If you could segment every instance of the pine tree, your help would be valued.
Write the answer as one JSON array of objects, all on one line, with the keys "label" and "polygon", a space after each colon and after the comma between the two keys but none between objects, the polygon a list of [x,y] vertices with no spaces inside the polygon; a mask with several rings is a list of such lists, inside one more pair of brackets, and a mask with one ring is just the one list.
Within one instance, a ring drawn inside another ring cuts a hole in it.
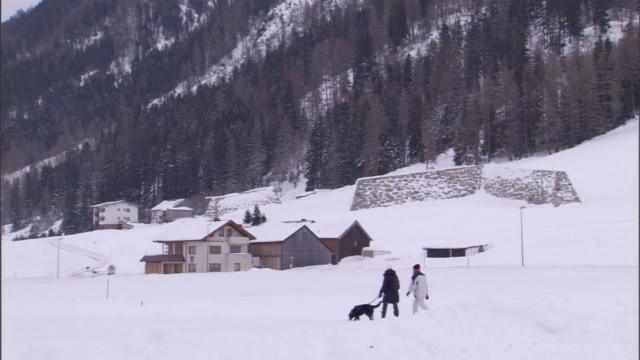
[{"label": "pine tree", "polygon": [[622,93],[621,98],[621,109],[620,118],[625,120],[636,115],[638,108],[638,100],[640,100],[640,65],[640,40],[637,28],[630,27],[625,31],[625,35],[620,41],[614,52],[620,72],[621,89]]},{"label": "pine tree", "polygon": [[391,8],[387,26],[387,31],[392,45],[395,49],[408,37],[409,32],[409,28],[407,22],[407,18],[406,9],[405,5],[404,0],[398,0],[393,3]]},{"label": "pine tree", "polygon": [[357,100],[364,90],[364,83],[371,78],[371,72],[374,65],[374,43],[367,29],[368,23],[365,18],[363,21],[363,30],[359,32],[355,45],[353,65],[353,93],[355,99]]},{"label": "pine tree", "polygon": [[325,171],[326,161],[327,135],[324,128],[325,126],[325,121],[323,117],[320,117],[314,124],[312,128],[308,146],[305,156],[305,165],[304,174],[307,180],[305,191],[310,191],[324,187],[323,178],[323,174]]},{"label": "pine tree", "polygon": [[251,212],[247,209],[244,214],[243,222],[244,224],[248,224],[252,223],[252,217]]},{"label": "pine tree", "polygon": [[407,134],[407,157],[410,163],[417,162],[424,162],[424,148],[422,136],[423,109],[421,99],[414,95],[410,100],[408,113]]},{"label": "pine tree", "polygon": [[255,205],[253,211],[251,224],[255,226],[260,224],[263,216],[260,210],[258,205]]}]

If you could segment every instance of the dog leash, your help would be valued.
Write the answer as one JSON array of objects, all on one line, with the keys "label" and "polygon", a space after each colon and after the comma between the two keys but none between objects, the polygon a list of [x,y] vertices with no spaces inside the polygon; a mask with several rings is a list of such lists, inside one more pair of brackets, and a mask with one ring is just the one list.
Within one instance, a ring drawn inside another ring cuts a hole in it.
[{"label": "dog leash", "polygon": [[375,298],[368,303],[370,305],[372,305],[370,304],[378,299],[380,298],[378,297]]}]

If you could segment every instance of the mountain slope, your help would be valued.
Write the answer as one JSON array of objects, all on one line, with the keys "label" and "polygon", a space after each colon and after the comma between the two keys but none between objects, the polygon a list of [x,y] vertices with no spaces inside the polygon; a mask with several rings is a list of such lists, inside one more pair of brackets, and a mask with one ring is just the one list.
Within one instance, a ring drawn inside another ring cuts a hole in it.
[{"label": "mountain slope", "polygon": [[199,199],[306,179],[307,191],[351,186],[360,177],[383,175],[416,163],[431,162],[452,149],[455,166],[521,159],[570,148],[624,124],[632,115],[640,98],[639,13],[627,2],[584,0],[572,7],[553,2],[492,0],[485,3],[463,0],[334,1],[260,1],[148,0],[134,3],[120,0],[45,0],[30,12],[2,24],[2,88],[0,92],[2,191],[2,224],[20,227],[37,221],[44,230],[60,219],[66,235],[91,229],[91,220],[84,215],[89,205],[123,198],[149,208],[168,198]]},{"label": "mountain slope", "polygon": [[[582,203],[554,207],[550,205],[530,205],[523,211],[526,221],[526,235],[534,263],[546,264],[550,261],[562,264],[608,264],[613,258],[618,265],[637,264],[637,252],[631,251],[615,255],[622,248],[637,247],[638,196],[633,196],[633,188],[637,193],[639,174],[629,169],[628,164],[638,157],[638,119],[627,125],[573,149],[512,165],[545,170],[560,170],[568,172],[571,180],[575,184]],[[414,258],[420,256],[420,247],[430,245],[469,245],[491,243],[496,245],[496,249],[478,258],[478,264],[515,264],[520,237],[519,206],[526,205],[521,201],[494,198],[482,192],[459,199],[412,203],[396,206],[355,211],[350,211],[355,185],[329,191],[322,191],[296,200],[296,195],[305,192],[301,183],[297,187],[284,188],[280,204],[260,205],[261,211],[269,218],[267,225],[303,218],[320,222],[351,219],[360,221],[374,240],[372,247],[382,250],[390,250],[397,256]],[[145,267],[138,261],[145,253],[161,253],[161,246],[151,241],[170,227],[200,227],[205,234],[210,219],[198,217],[164,225],[150,224],[137,224],[135,229],[126,231],[104,230],[60,237],[14,242],[10,241],[16,234],[3,235],[3,275],[42,276],[56,266],[56,241],[61,238],[64,243],[106,256],[124,273],[141,274]],[[106,272],[106,263],[97,264],[83,254],[74,255],[72,251],[63,255],[63,274],[83,269],[87,266]],[[249,193],[242,197],[237,210],[223,216],[223,221],[228,218],[240,224],[251,197]],[[400,173],[423,171],[424,166],[415,166],[395,172]],[[451,158],[442,158],[436,167],[450,167]],[[557,255],[548,259],[548,247],[554,247]],[[458,264],[463,260],[448,259],[443,263]],[[232,208],[233,197],[228,197],[225,204]],[[256,200],[261,202],[263,194],[255,193]],[[42,267],[33,267],[34,262],[43,263]],[[25,258],[41,259],[37,261],[24,261]]]},{"label": "mountain slope", "polygon": [[[580,196],[590,200],[557,208],[546,205],[525,207],[521,229],[519,202],[479,194],[461,199],[410,204],[352,212],[348,210],[354,186],[316,193],[296,200],[291,194],[305,192],[300,187],[290,190],[284,202],[260,207],[272,222],[303,217],[319,220],[357,218],[374,239],[373,248],[391,253],[373,258],[350,257],[337,264],[278,271],[258,269],[242,272],[160,275],[143,275],[142,254],[161,250],[150,240],[178,222],[167,225],[143,225],[127,231],[99,231],[65,236],[60,250],[60,278],[56,277],[56,238],[2,243],[2,358],[51,359],[55,360],[169,358],[280,358],[301,357],[312,360],[338,358],[347,360],[400,358],[407,359],[524,359],[560,358],[569,360],[634,359],[638,351],[638,200],[625,198],[622,191],[638,184],[638,173],[628,176],[628,165],[638,154],[638,119],[624,127],[572,149],[519,164],[543,169],[553,167],[573,173],[572,181],[581,184]],[[369,302],[376,304],[384,270],[388,265],[397,270],[403,295],[409,286],[412,265],[420,263],[429,283],[429,309],[412,315],[412,297],[401,296],[399,317],[381,318],[379,307],[372,321],[349,322],[346,314],[355,305]],[[488,251],[465,259],[424,259],[420,247],[485,243],[496,245]],[[116,275],[104,276],[103,257],[116,266]],[[206,226],[204,219],[191,219],[186,226]],[[83,268],[100,265],[96,277]],[[453,158],[447,157],[438,166],[450,167]],[[602,188],[602,179],[613,182],[611,188]],[[398,172],[421,171],[420,167],[404,168]],[[239,221],[242,209],[229,216]],[[600,156],[585,162],[594,152]]]}]

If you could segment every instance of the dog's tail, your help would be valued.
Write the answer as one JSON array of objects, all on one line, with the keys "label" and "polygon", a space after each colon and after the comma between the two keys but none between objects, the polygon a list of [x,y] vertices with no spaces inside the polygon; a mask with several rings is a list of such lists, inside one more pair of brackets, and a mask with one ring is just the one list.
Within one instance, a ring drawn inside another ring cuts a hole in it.
[{"label": "dog's tail", "polygon": [[382,304],[382,301],[379,302],[379,303],[373,306],[373,308],[376,308]]}]

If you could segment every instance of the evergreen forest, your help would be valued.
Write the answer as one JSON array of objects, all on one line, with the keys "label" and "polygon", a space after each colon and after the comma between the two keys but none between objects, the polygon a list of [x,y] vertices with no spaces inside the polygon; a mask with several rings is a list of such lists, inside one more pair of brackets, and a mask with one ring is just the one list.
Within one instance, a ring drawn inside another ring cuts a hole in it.
[{"label": "evergreen forest", "polygon": [[203,198],[304,179],[307,191],[353,185],[358,178],[385,174],[407,165],[431,162],[446,151],[453,151],[455,165],[474,165],[566,150],[623,124],[638,113],[640,94],[640,4],[635,0],[315,0],[303,1],[257,0],[43,0],[39,5],[1,24],[0,154],[2,175],[1,222],[17,229],[36,223],[34,236],[51,236],[45,231],[54,221],[63,219],[61,231],[70,234],[92,230],[91,205],[122,198],[148,209],[166,199],[189,198],[204,209]]}]

